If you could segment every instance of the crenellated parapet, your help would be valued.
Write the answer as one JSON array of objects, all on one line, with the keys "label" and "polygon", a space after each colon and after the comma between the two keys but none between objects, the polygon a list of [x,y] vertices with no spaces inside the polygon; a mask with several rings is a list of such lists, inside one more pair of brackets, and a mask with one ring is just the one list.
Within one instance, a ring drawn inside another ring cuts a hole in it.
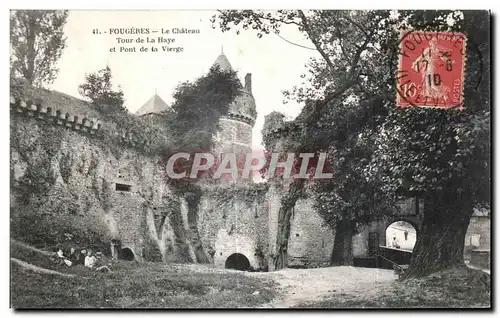
[{"label": "crenellated parapet", "polygon": [[278,140],[279,139],[284,139],[288,138],[292,136],[297,136],[305,133],[307,127],[303,123],[295,121],[285,121],[277,127],[267,132],[267,136],[272,139]]},{"label": "crenellated parapet", "polygon": [[228,118],[234,120],[240,121],[248,124],[252,126],[255,124],[255,118],[253,118],[249,116],[237,113],[230,112],[225,116]]},{"label": "crenellated parapet", "polygon": [[99,119],[67,113],[69,112],[64,113],[60,110],[49,107],[42,107],[41,102],[28,100],[17,99],[11,95],[10,100],[10,109],[12,114],[34,119],[44,123],[51,124],[80,132],[88,135],[103,136],[108,136],[127,146],[150,146],[150,141],[140,137],[129,131],[115,129],[111,124],[101,122]]},{"label": "crenellated parapet", "polygon": [[26,101],[19,99],[17,99],[11,96],[10,101],[10,109],[15,114],[22,115],[53,124],[83,132],[94,134],[101,129],[102,125],[96,118],[88,118],[83,116],[73,115],[49,107],[43,108],[40,102],[34,102],[30,100]]}]

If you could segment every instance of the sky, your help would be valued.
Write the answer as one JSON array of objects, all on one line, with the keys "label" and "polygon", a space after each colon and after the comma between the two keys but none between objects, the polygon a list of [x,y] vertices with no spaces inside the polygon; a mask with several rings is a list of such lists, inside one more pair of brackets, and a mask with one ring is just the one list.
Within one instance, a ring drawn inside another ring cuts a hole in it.
[{"label": "sky", "polygon": [[[141,11],[103,11],[78,10],[70,11],[64,31],[67,38],[66,47],[58,64],[59,70],[58,79],[48,88],[81,98],[77,87],[84,81],[85,75],[103,68],[107,65],[111,68],[114,84],[121,87],[125,95],[125,107],[134,114],[155,92],[170,105],[172,92],[179,83],[188,80],[193,80],[207,72],[222,50],[229,60],[242,82],[246,73],[252,73],[252,88],[257,107],[258,116],[253,131],[253,148],[260,148],[261,140],[260,131],[264,122],[264,115],[274,111],[281,111],[291,118],[299,114],[302,105],[292,102],[284,104],[282,91],[301,83],[300,75],[306,71],[306,64],[310,57],[319,53],[289,43],[274,34],[266,35],[261,38],[252,30],[243,30],[238,36],[234,30],[223,33],[218,28],[213,29],[210,20],[215,11],[172,11],[147,10]],[[280,35],[288,41],[312,48],[312,44],[294,26],[283,26]],[[147,42],[147,37],[156,39],[160,36],[167,38],[174,38],[175,42],[167,45],[173,47],[183,47],[183,52],[163,52],[160,44],[142,44],[134,42],[140,37]],[[139,28],[149,28],[160,33],[111,35],[110,29],[121,29]],[[200,29],[200,34],[160,34],[161,29],[170,30],[174,28]],[[153,45],[159,48],[158,52],[139,52],[141,45],[149,48]],[[119,52],[120,47],[136,47],[136,52]],[[117,44],[118,38],[134,40],[131,44]],[[116,52],[110,52],[111,47],[116,47]],[[96,28],[101,34],[92,34]]]}]

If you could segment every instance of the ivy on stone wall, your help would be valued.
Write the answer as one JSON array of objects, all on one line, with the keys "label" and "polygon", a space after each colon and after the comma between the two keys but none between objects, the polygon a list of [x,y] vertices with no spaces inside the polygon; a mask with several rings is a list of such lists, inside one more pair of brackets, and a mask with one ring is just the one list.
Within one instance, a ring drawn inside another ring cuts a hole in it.
[{"label": "ivy on stone wall", "polygon": [[[51,245],[61,243],[69,237],[74,241],[83,244],[92,244],[106,240],[106,229],[100,218],[87,213],[92,206],[90,202],[84,202],[80,205],[79,193],[68,184],[72,176],[72,167],[74,163],[74,155],[69,153],[60,154],[63,139],[65,132],[55,127],[42,125],[28,131],[21,125],[11,125],[11,143],[12,151],[18,152],[20,160],[24,168],[23,175],[16,180],[12,179],[12,191],[16,197],[11,208],[11,236],[29,243],[39,245]],[[57,183],[57,177],[60,174],[65,184]],[[80,217],[83,208],[85,218]]]},{"label": "ivy on stone wall", "polygon": [[159,155],[166,145],[168,137],[168,131],[159,127],[150,125],[139,118],[135,115],[123,112],[117,112],[115,113],[104,113],[102,119],[112,125],[103,125],[99,135],[99,140],[103,143],[104,149],[109,149],[116,159],[120,159],[124,147],[131,148],[142,154],[152,156]]},{"label": "ivy on stone wall", "polygon": [[280,112],[273,111],[269,114],[265,116],[265,119],[263,127],[261,131],[262,135],[263,143],[266,149],[271,149],[272,147],[271,145],[275,138],[272,136],[272,132],[277,129],[283,127],[285,120],[285,115]]},{"label": "ivy on stone wall", "polygon": [[63,180],[66,184],[70,182],[69,181],[72,175],[72,170],[75,163],[75,159],[71,153],[66,153],[62,154],[59,160],[59,167],[61,176]]},{"label": "ivy on stone wall", "polygon": [[[28,203],[32,197],[46,195],[55,183],[56,179],[56,175],[52,168],[52,162],[62,144],[62,133],[53,127],[40,126],[38,134],[23,136],[24,131],[17,131],[15,127],[11,127],[11,147],[16,150],[22,161],[26,164],[26,168],[22,177],[16,182],[12,186],[16,188],[16,193],[21,201]],[[41,149],[38,156],[34,155],[37,149]]]},{"label": "ivy on stone wall", "polygon": [[90,176],[94,174],[95,174],[99,165],[99,160],[96,154],[92,153],[91,152],[91,156],[86,176]]},{"label": "ivy on stone wall", "polygon": [[113,190],[110,183],[105,178],[99,177],[96,173],[92,179],[92,189],[95,196],[105,212],[106,213],[110,211],[112,207],[112,200]]},{"label": "ivy on stone wall", "polygon": [[213,186],[205,188],[206,195],[212,198],[222,206],[231,205],[234,199],[240,200],[244,202],[249,206],[251,206],[256,203],[259,204],[263,204],[268,190],[268,183],[256,183],[254,184],[234,184]]}]

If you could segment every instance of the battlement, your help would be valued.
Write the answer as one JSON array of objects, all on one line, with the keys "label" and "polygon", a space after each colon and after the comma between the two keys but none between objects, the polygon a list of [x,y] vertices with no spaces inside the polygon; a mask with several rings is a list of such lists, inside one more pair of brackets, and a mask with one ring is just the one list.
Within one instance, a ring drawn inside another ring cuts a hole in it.
[{"label": "battlement", "polygon": [[285,121],[278,127],[269,131],[266,136],[272,137],[274,139],[280,139],[288,137],[292,135],[296,135],[303,134],[305,133],[306,127],[303,123],[295,121]]},{"label": "battlement", "polygon": [[[10,109],[13,114],[35,119],[49,124],[51,123],[57,126],[63,127],[91,135],[100,135],[107,134],[128,146],[136,146],[140,144],[138,138],[132,133],[128,131],[117,131],[109,127],[105,127],[101,121],[95,117],[89,118],[85,116],[74,115],[67,112],[63,113],[61,110],[53,109],[50,107],[42,107],[41,102],[28,100],[17,99],[11,95],[10,100]],[[145,140],[142,144],[149,146],[150,142]]]},{"label": "battlement", "polygon": [[30,100],[26,101],[10,96],[10,109],[15,113],[31,117],[58,125],[70,128],[78,131],[87,132],[91,134],[94,134],[101,129],[102,125],[96,118],[90,118],[84,117],[80,119],[80,117],[76,115],[71,115],[68,113],[63,114],[60,110],[53,110],[51,107],[43,108],[40,102],[34,102]]},{"label": "battlement", "polygon": [[252,126],[254,125],[255,121],[255,119],[251,117],[244,115],[230,112],[225,116],[229,119],[231,119],[244,122]]}]

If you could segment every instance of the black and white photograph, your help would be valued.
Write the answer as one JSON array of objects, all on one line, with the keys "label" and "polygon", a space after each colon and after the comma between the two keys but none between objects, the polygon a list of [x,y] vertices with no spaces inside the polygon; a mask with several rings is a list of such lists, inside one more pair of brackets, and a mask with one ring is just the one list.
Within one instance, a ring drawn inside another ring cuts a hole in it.
[{"label": "black and white photograph", "polygon": [[380,309],[492,309],[492,164],[492,13],[488,10],[407,10],[341,9],[226,10],[10,9],[9,14],[9,141],[9,204],[10,310],[37,309],[237,309],[274,311],[278,309],[371,310]]}]

